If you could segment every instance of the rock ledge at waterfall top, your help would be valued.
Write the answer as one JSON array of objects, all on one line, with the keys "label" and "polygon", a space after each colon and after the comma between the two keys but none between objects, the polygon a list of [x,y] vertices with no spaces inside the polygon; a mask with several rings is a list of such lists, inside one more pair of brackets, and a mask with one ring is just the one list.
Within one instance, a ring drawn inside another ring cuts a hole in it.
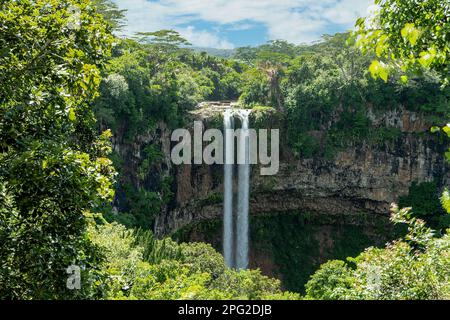
[{"label": "rock ledge at waterfall top", "polygon": [[[236,101],[207,101],[198,104],[196,108],[188,112],[191,120],[200,121],[204,122],[205,126],[221,129],[222,127],[223,114],[228,108],[237,109],[250,109],[243,107]],[[249,117],[251,128],[264,128],[268,129],[281,127],[281,122],[284,116],[281,112],[272,107],[262,106],[255,106],[250,108],[252,111]]]},{"label": "rock ledge at waterfall top", "polygon": [[223,112],[227,109],[232,108],[239,108],[238,102],[234,101],[208,101],[199,103],[195,109],[188,113],[196,118],[206,120],[204,119],[214,118],[218,116],[221,116]]}]

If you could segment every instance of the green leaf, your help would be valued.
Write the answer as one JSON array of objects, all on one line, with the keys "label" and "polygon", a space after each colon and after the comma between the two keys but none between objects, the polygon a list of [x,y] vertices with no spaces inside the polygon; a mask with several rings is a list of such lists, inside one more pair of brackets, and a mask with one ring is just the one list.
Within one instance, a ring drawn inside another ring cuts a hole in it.
[{"label": "green leaf", "polygon": [[441,128],[437,126],[433,126],[434,127],[431,127],[430,131],[432,132],[430,133],[435,133],[440,132]]},{"label": "green leaf", "polygon": [[435,48],[431,47],[426,52],[422,52],[420,53],[421,59],[420,57],[419,62],[423,67],[428,68],[429,68],[436,58],[437,54],[437,52]]},{"label": "green leaf", "polygon": [[76,114],[74,108],[70,108],[69,113],[69,120],[73,122],[76,120]]},{"label": "green leaf", "polygon": [[445,154],[446,159],[449,161],[450,161],[450,151],[447,151]]},{"label": "green leaf", "polygon": [[380,57],[386,49],[386,40],[389,38],[385,35],[382,35],[379,40],[376,46],[376,50],[375,48],[376,54],[379,58]]},{"label": "green leaf", "polygon": [[441,202],[444,209],[450,214],[450,193],[448,189],[446,189],[443,193],[441,198]]},{"label": "green leaf", "polygon": [[386,69],[385,68],[381,68],[379,74],[380,78],[384,80],[384,82],[387,82],[388,78],[388,73]]},{"label": "green leaf", "polygon": [[384,49],[382,45],[381,44],[380,42],[376,47],[376,54],[379,58],[383,52]]},{"label": "green leaf", "polygon": [[409,80],[408,76],[404,75],[402,76],[401,77],[401,81],[403,84],[407,84]]},{"label": "green leaf", "polygon": [[413,23],[407,23],[403,29],[401,30],[401,34],[404,39],[408,41],[409,41],[412,46],[415,46],[420,36],[420,32],[415,26]]},{"label": "green leaf", "polygon": [[423,67],[428,68],[431,64],[433,60],[433,58],[429,53],[423,52],[421,54],[421,59],[420,57],[419,62]]},{"label": "green leaf", "polygon": [[380,65],[379,61],[375,60],[373,60],[369,68],[369,71],[374,79],[377,79],[379,73],[379,69]]},{"label": "green leaf", "polygon": [[376,60],[374,60],[369,68],[369,70],[371,74],[374,79],[380,78],[387,82],[389,74],[388,70],[385,64]]}]

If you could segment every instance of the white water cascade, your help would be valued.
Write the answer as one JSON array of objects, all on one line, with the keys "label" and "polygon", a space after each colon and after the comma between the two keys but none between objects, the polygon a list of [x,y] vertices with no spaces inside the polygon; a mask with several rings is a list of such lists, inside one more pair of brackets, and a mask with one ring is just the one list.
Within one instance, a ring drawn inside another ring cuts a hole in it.
[{"label": "white water cascade", "polygon": [[234,137],[233,133],[234,129],[234,121],[232,111],[231,109],[225,111],[224,116],[224,128],[225,136],[224,153],[225,157],[224,168],[224,197],[223,238],[224,257],[226,265],[230,267],[234,266],[233,247],[234,238],[233,231],[233,171],[234,151]]},{"label": "white water cascade", "polygon": [[250,173],[250,149],[249,126],[249,118],[250,110],[238,110],[237,114],[241,118],[242,124],[242,134],[239,142],[240,146],[238,155],[240,158],[238,161],[239,170],[238,175],[238,195],[237,216],[236,231],[237,229],[236,246],[236,269],[248,269],[249,235],[249,195]]},{"label": "white water cascade", "polygon": [[[227,266],[239,269],[248,269],[249,238],[249,196],[250,174],[250,147],[249,120],[250,110],[245,110],[239,109],[234,112],[230,109],[225,111],[224,116],[225,142],[224,187],[224,231],[223,240],[225,261]],[[235,228],[233,228],[233,172],[234,154],[234,114],[240,118],[242,125],[238,143],[238,189],[236,221]],[[237,231],[235,237],[233,230]]]}]

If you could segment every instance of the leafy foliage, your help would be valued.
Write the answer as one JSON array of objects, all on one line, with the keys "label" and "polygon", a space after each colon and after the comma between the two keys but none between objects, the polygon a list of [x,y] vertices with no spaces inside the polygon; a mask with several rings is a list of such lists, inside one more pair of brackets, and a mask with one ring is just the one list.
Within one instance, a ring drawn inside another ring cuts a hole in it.
[{"label": "leafy foliage", "polygon": [[118,8],[117,4],[111,0],[92,0],[93,5],[94,5],[99,13],[103,16],[104,20],[108,22],[113,30],[119,31],[126,25],[125,16],[126,10],[122,10]]},{"label": "leafy foliage", "polygon": [[118,224],[105,224],[90,229],[90,234],[94,243],[105,251],[106,259],[101,269],[108,275],[106,298],[111,299],[184,299],[193,300],[216,299],[298,299],[299,295],[281,291],[279,281],[262,276],[258,270],[240,272],[226,268],[224,262],[223,257],[210,246],[202,243],[183,244],[179,245],[169,239],[155,240],[149,231],[133,232]]},{"label": "leafy foliage", "polygon": [[[387,217],[375,217],[369,214],[343,214],[338,217],[334,217],[326,214],[303,212],[286,212],[282,214],[275,213],[259,217],[251,217],[250,230],[250,247],[257,263],[264,259],[265,271],[280,279],[285,290],[301,293],[305,293],[305,285],[321,264],[330,259],[344,259],[350,256],[355,256],[369,246],[383,247],[385,243],[405,234],[405,227],[392,227]],[[221,220],[217,219],[187,226],[178,231],[172,237],[178,241],[188,241],[192,239],[198,239],[207,243],[211,243],[216,250],[220,250],[222,246],[220,238],[223,229]],[[354,226],[356,222],[365,226]],[[271,188],[268,192],[272,192]]]},{"label": "leafy foliage", "polygon": [[[307,297],[315,299],[449,299],[450,291],[449,283],[450,247],[449,231],[441,238],[434,237],[435,232],[426,226],[425,222],[415,216],[434,214],[438,211],[439,202],[424,198],[435,192],[436,186],[432,184],[424,184],[419,186],[413,185],[409,197],[401,199],[401,202],[412,202],[415,214],[411,214],[411,208],[399,209],[394,205],[392,209],[392,221],[396,223],[404,223],[408,225],[408,234],[402,239],[390,244],[384,249],[369,248],[355,259],[347,258],[348,263],[341,261],[331,261],[321,267],[307,284]],[[390,74],[400,71],[401,82],[408,83],[408,74],[423,75],[425,70],[429,70],[446,86],[449,82],[448,55],[450,51],[447,39],[449,32],[449,3],[440,1],[421,1],[411,6],[410,1],[386,0],[377,0],[380,9],[371,17],[357,20],[357,44],[364,52],[371,51],[377,54],[378,59],[373,61],[368,69],[374,78],[380,78],[387,82]],[[446,190],[441,199],[444,208],[448,211],[448,191]],[[446,127],[442,130],[448,134],[450,130]],[[440,131],[436,126],[432,131]]]},{"label": "leafy foliage", "polygon": [[438,193],[438,188],[436,182],[429,182],[420,184],[414,183],[410,188],[408,196],[402,197],[399,200],[399,207],[412,207],[413,212],[416,216],[437,215],[442,213],[442,208],[439,200]]},{"label": "leafy foliage", "polygon": [[408,74],[417,75],[423,75],[425,70],[431,70],[445,85],[449,84],[450,78],[449,60],[450,50],[449,42],[450,26],[450,5],[448,1],[432,0],[427,0],[415,2],[399,0],[376,0],[375,2],[378,6],[378,10],[371,16],[359,19],[356,24],[358,28],[356,32],[358,46],[364,51],[370,51],[376,53],[377,59],[373,61],[370,70],[375,78],[380,77],[386,82],[390,73],[404,74],[400,77],[402,82],[408,82]]},{"label": "leafy foliage", "polygon": [[308,158],[318,156],[332,157],[335,152],[351,144],[363,141],[381,146],[387,141],[394,140],[401,135],[395,127],[374,126],[368,116],[369,113],[377,113],[402,107],[418,112],[425,112],[438,124],[449,112],[450,90],[441,87],[433,77],[412,79],[408,84],[385,83],[372,78],[366,70],[372,70],[377,66],[371,65],[372,57],[369,53],[361,55],[360,50],[355,45],[355,41],[350,34],[337,34],[333,36],[325,36],[322,42],[308,46],[296,46],[280,43],[271,43],[259,47],[238,49],[235,57],[249,63],[251,67],[243,73],[243,90],[240,100],[242,105],[250,107],[261,105],[275,107],[285,114],[288,143],[296,155]]},{"label": "leafy foliage", "polygon": [[419,184],[413,183],[409,190],[409,194],[399,198],[399,207],[412,207],[412,217],[419,217],[425,221],[429,227],[436,229],[440,233],[445,233],[445,230],[450,227],[450,217],[447,213],[445,206],[445,191],[441,198],[439,194],[442,189],[435,181],[431,182],[427,182]]},{"label": "leafy foliage", "polygon": [[164,53],[177,51],[180,46],[184,46],[191,45],[187,40],[181,37],[179,33],[173,30],[161,30],[154,32],[139,32],[135,35],[139,42],[143,42],[150,43],[157,47]]},{"label": "leafy foliage", "polygon": [[[119,221],[131,227],[152,228],[155,217],[171,199],[172,195],[170,177],[161,169],[163,160],[161,146],[151,142],[141,146],[142,135],[156,136],[161,123],[170,128],[178,127],[183,124],[185,113],[195,107],[200,101],[236,99],[240,95],[241,76],[244,66],[238,62],[212,57],[203,53],[194,53],[181,46],[186,43],[176,31],[164,30],[158,32],[142,34],[142,44],[132,40],[121,40],[114,49],[114,55],[108,64],[100,87],[101,95],[95,102],[95,112],[101,128],[110,128],[118,144],[131,146],[138,145],[141,149],[141,156],[138,160],[126,152],[116,155],[116,163],[122,163],[121,171],[134,172],[134,174],[120,175],[116,203],[121,212],[117,214],[107,209],[103,210],[107,219]],[[135,164],[136,168],[127,168]]]},{"label": "leafy foliage", "polygon": [[[404,105],[407,109],[432,114],[438,124],[449,112],[450,92],[437,83],[448,84],[448,11],[448,3],[434,0],[423,1],[413,10],[406,9],[407,1],[379,0],[381,8],[371,26],[360,20],[356,40],[346,34],[326,36],[322,42],[311,46],[297,46],[278,39],[256,48],[239,48],[233,59],[224,59],[188,50],[189,43],[172,29],[137,34],[136,40],[113,38],[110,31],[120,31],[125,13],[109,0],[3,0],[0,6],[0,203],[0,297],[13,299],[94,298],[125,299],[298,299],[300,295],[281,291],[279,281],[262,276],[258,270],[237,271],[226,268],[222,256],[206,244],[178,244],[169,239],[158,240],[147,230],[153,227],[154,219],[172,199],[172,180],[164,166],[161,146],[150,143],[142,145],[142,135],[155,135],[161,125],[173,128],[183,124],[185,113],[204,100],[240,100],[241,104],[255,109],[255,121],[260,124],[275,115],[286,124],[288,142],[299,157],[312,157],[330,154],[350,142],[365,140],[379,145],[399,135],[394,127],[373,128],[368,112]],[[313,276],[307,287],[308,298],[342,299],[377,298],[449,298],[448,233],[438,240],[423,221],[411,216],[408,210],[395,210],[394,221],[409,224],[409,235],[383,249],[370,249],[349,262],[329,262]],[[68,291],[66,268],[71,265],[81,266],[82,290]],[[138,145],[139,160],[132,162],[120,149],[111,155],[110,139],[114,136],[115,145]],[[435,211],[436,201],[429,208],[420,196],[414,196],[412,202],[418,214]],[[112,211],[113,186],[126,198],[114,201],[127,213]],[[108,219],[144,229],[132,230],[118,224],[109,224],[94,212],[105,212]],[[442,206],[450,212],[450,196],[446,190],[441,198]],[[301,256],[279,250],[279,259],[291,258],[301,260]],[[398,73],[404,85],[389,82],[390,75]],[[113,162],[122,173],[115,186]],[[361,55],[352,42],[376,56]],[[307,274],[291,272],[293,283]],[[407,77],[408,73],[425,75],[424,79]],[[381,280],[372,284],[373,269]],[[221,201],[217,195],[205,201]],[[442,130],[450,135],[449,125]]]},{"label": "leafy foliage", "polygon": [[[0,247],[0,284],[0,297],[18,299],[85,298],[99,296],[99,292],[96,283],[103,276],[96,269],[102,257],[86,236],[86,229],[93,217],[89,211],[113,198],[112,182],[114,175],[111,161],[107,158],[111,133],[107,131],[99,137],[95,134],[93,114],[89,107],[89,102],[98,95],[99,71],[109,52],[112,38],[101,16],[95,12],[89,1],[80,0],[60,1],[43,0],[1,1],[0,6],[0,77],[2,85],[0,96]],[[72,292],[66,288],[66,269],[71,265],[78,265],[82,270],[83,290]]]},{"label": "leafy foliage", "polygon": [[393,209],[392,220],[396,223],[407,223],[409,232],[404,238],[389,244],[384,249],[368,248],[356,258],[348,258],[346,262],[342,261],[330,261],[323,265],[311,278],[307,285],[307,298],[314,299],[403,299],[448,299],[450,294],[449,280],[450,276],[450,236],[448,232],[441,238],[435,238],[433,230],[426,227],[424,221],[410,217],[409,208],[399,210],[395,205]]}]

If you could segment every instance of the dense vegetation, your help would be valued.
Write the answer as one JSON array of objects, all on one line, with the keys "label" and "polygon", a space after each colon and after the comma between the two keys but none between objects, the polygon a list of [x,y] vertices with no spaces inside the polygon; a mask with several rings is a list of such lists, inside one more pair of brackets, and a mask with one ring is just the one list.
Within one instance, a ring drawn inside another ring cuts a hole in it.
[{"label": "dense vegetation", "polygon": [[[86,230],[94,207],[111,200],[114,193],[112,187],[114,171],[107,156],[109,149],[109,131],[98,137],[94,128],[95,119],[89,104],[97,95],[97,87],[101,79],[99,72],[109,52],[113,39],[101,18],[87,1],[74,0],[61,3],[53,0],[51,7],[47,1],[3,1],[0,5],[0,77],[2,85],[0,96],[0,151],[0,241],[1,245],[0,294],[3,298],[66,298],[74,295],[66,289],[66,268],[75,264],[83,268],[83,297],[96,297],[96,288],[88,283],[94,283],[100,276],[97,267],[100,254],[86,236]],[[80,9],[79,20],[73,21],[71,5]]]},{"label": "dense vegetation", "polygon": [[128,230],[123,226],[115,223],[102,225],[92,231],[92,242],[104,251],[106,257],[102,268],[109,276],[106,288],[103,292],[106,299],[242,299],[298,299],[299,295],[280,291],[280,282],[261,275],[260,271],[244,270],[239,272],[226,268],[222,255],[218,253],[209,245],[201,243],[193,244],[178,244],[169,239],[163,240],[155,240],[150,232],[140,230],[134,231]]},{"label": "dense vegetation", "polygon": [[[450,88],[440,88],[440,83],[430,78],[411,78],[408,84],[388,83],[373,78],[368,70],[373,56],[361,55],[355,47],[349,34],[339,34],[325,37],[323,42],[310,46],[296,46],[283,41],[273,41],[260,47],[237,49],[233,59],[220,58],[188,50],[178,35],[165,31],[154,35],[146,35],[139,38],[141,43],[130,40],[123,40],[115,47],[113,56],[106,68],[101,88],[101,96],[96,102],[95,111],[102,128],[111,128],[118,143],[125,144],[137,143],[141,134],[154,131],[161,120],[170,127],[182,125],[185,112],[194,108],[198,102],[206,100],[239,100],[242,106],[259,110],[278,109],[286,120],[283,130],[286,134],[288,147],[299,157],[305,158],[319,157],[332,158],[340,150],[352,144],[364,142],[381,147],[387,142],[397,140],[402,132],[396,127],[373,125],[369,113],[379,115],[385,111],[401,107],[424,114],[433,124],[440,125],[449,116]],[[160,171],[162,156],[161,146],[153,144],[144,147],[144,157],[137,166],[138,176],[123,175],[119,177],[119,192],[115,202],[124,214],[117,218],[128,226],[151,227],[157,214],[171,199],[170,178],[164,174],[152,175],[152,172]],[[123,163],[129,163],[130,159],[115,155],[115,161],[120,173]],[[168,46],[166,37],[176,37]]]},{"label": "dense vegetation", "polygon": [[[450,299],[449,251],[449,228],[438,233],[427,226],[425,221],[419,218],[436,215],[440,211],[434,196],[436,192],[434,183],[411,186],[409,197],[400,200],[412,204],[412,208],[399,209],[397,205],[392,205],[392,219],[394,223],[407,223],[409,233],[403,238],[391,243],[384,249],[369,248],[356,258],[349,258],[345,261],[331,261],[323,265],[312,277],[306,286],[307,298],[318,299]],[[438,80],[444,88],[449,82],[448,56],[450,51],[448,44],[450,3],[431,0],[422,1],[412,7],[408,1],[390,0],[377,0],[380,9],[371,17],[358,20],[357,25],[358,45],[363,51],[376,53],[377,57],[388,61],[373,60],[369,69],[374,78],[380,78],[387,82],[389,75],[397,73],[401,83],[409,83],[411,75],[427,76]],[[441,196],[441,203],[445,212],[450,213],[450,195],[446,188]],[[448,228],[448,219],[438,219],[440,228]],[[449,123],[441,130],[450,137],[450,126]],[[432,132],[437,132],[440,128],[432,128]],[[450,153],[446,152],[446,157],[450,161]]]},{"label": "dense vegetation", "polygon": [[[275,108],[284,116],[288,145],[298,157],[333,157],[337,150],[349,144],[363,141],[380,146],[400,135],[395,128],[373,126],[368,114],[402,106],[424,114],[438,127],[449,117],[450,92],[448,86],[448,5],[439,1],[423,1],[425,8],[397,18],[397,12],[388,11],[392,4],[408,1],[377,1],[382,5],[379,17],[382,27],[394,22],[393,26],[377,33],[367,32],[359,20],[359,35],[341,34],[325,37],[322,42],[309,46],[298,46],[279,40],[254,48],[239,48],[230,59],[190,50],[187,41],[171,30],[137,34],[134,39],[118,39],[111,33],[123,25],[123,13],[111,1],[101,0],[5,0],[0,3],[0,209],[0,299],[298,299],[300,295],[281,291],[279,281],[262,276],[259,271],[237,271],[226,268],[220,254],[206,244],[178,244],[169,239],[156,241],[151,233],[155,217],[172,199],[172,179],[162,165],[163,152],[160,145],[148,144],[142,150],[143,156],[134,173],[126,170],[126,155],[111,151],[111,141],[121,145],[137,144],[141,135],[155,131],[161,123],[171,128],[183,126],[186,112],[204,100],[237,100],[246,108]],[[442,219],[438,236],[416,217],[439,212],[436,201],[423,205],[413,188],[403,204],[413,206],[413,214],[407,209],[394,208],[393,221],[409,224],[410,230],[407,236],[383,249],[369,249],[354,259],[327,262],[306,285],[307,298],[321,299],[449,298],[449,239]],[[72,265],[81,269],[81,290],[67,290],[67,269]],[[404,62],[405,68],[389,68],[375,56]],[[450,211],[450,194],[445,190],[441,199],[445,211]],[[403,83],[388,80],[388,75],[396,72]],[[374,269],[377,277],[372,287],[370,280]],[[362,56],[357,46],[362,47],[367,53]],[[450,136],[450,125],[442,130]]]},{"label": "dense vegetation", "polygon": [[[297,154],[304,157],[321,156],[333,156],[338,149],[355,142],[365,140],[369,143],[382,145],[386,140],[394,139],[400,135],[396,128],[382,127],[373,127],[368,115],[370,111],[376,113],[402,106],[410,110],[427,113],[438,124],[449,115],[450,89],[440,89],[440,84],[432,79],[416,78],[411,80],[407,86],[392,82],[386,84],[381,81],[373,79],[368,71],[372,58],[371,54],[361,55],[358,49],[353,46],[353,38],[346,34],[325,37],[323,42],[310,46],[295,46],[281,41],[277,41],[257,48],[245,48],[237,50],[236,57],[253,65],[244,75],[245,84],[243,93],[240,98],[244,105],[266,105],[285,110],[289,144]],[[325,134],[320,139],[315,134],[318,130]],[[274,99],[279,94],[281,99]],[[282,108],[277,101],[282,101]]]},{"label": "dense vegetation", "polygon": [[[281,293],[279,281],[262,276],[259,271],[236,271],[225,268],[223,257],[205,244],[178,245],[169,241],[156,241],[149,232],[132,232],[119,225],[107,223],[99,213],[112,201],[115,171],[109,158],[111,131],[107,130],[98,136],[97,128],[111,128],[115,134],[122,132],[124,137],[133,137],[139,129],[149,129],[155,120],[175,124],[182,120],[181,113],[207,97],[222,99],[224,95],[236,96],[232,71],[240,68],[239,63],[219,61],[204,55],[193,56],[174,53],[164,39],[172,33],[158,33],[155,45],[147,46],[126,40],[113,48],[113,59],[109,57],[113,39],[111,31],[121,16],[108,1],[96,2],[104,16],[114,23],[106,23],[89,1],[4,1],[0,6],[0,40],[1,44],[0,71],[3,87],[0,97],[1,108],[0,253],[0,297],[12,299],[98,298],[119,299],[233,299],[272,299],[298,298],[295,294]],[[66,286],[71,266],[81,271],[81,290],[71,290]],[[231,84],[219,87],[226,91],[216,90],[219,82]],[[147,154],[157,156],[158,152],[149,148]],[[222,73],[231,74],[226,79],[219,78]],[[93,105],[98,119],[96,124],[92,107]]]},{"label": "dense vegetation", "polygon": [[450,80],[449,58],[450,50],[448,39],[450,32],[449,14],[450,6],[449,1],[431,0],[426,0],[413,3],[409,1],[397,0],[374,0],[379,9],[372,15],[366,18],[357,19],[357,44],[363,52],[372,51],[378,57],[371,64],[370,71],[375,78],[380,77],[386,82],[390,74],[399,77],[402,82],[408,82],[409,76],[426,75],[436,78],[444,85],[448,85]]},{"label": "dense vegetation", "polygon": [[448,268],[450,261],[449,249],[450,241],[448,232],[441,238],[435,237],[434,231],[428,228],[422,220],[411,217],[410,208],[399,209],[395,205],[392,209],[392,220],[396,223],[406,223],[408,227],[408,234],[403,238],[391,243],[384,249],[370,247],[355,258],[348,258],[347,261],[333,260],[326,263],[312,276],[306,287],[307,294],[305,298],[314,299],[338,300],[343,299],[376,299],[399,300],[410,299],[414,300],[427,299],[443,299],[448,300],[450,296],[450,269]]},{"label": "dense vegetation", "polygon": [[[239,97],[242,83],[241,74],[247,67],[243,64],[233,60],[227,60],[210,56],[204,53],[195,53],[178,45],[186,43],[182,38],[170,31],[164,31],[158,33],[139,37],[142,43],[131,40],[121,40],[114,48],[113,55],[104,71],[104,78],[100,87],[101,94],[94,107],[95,112],[101,128],[111,128],[118,143],[131,145],[137,141],[142,133],[152,132],[161,121],[170,128],[177,128],[183,125],[185,111],[192,110],[200,101],[211,100],[233,100]],[[143,147],[143,156],[136,168],[137,175],[120,175],[119,180],[120,184],[118,198],[123,213],[118,219],[127,225],[151,228],[154,218],[171,199],[171,177],[159,171],[158,167],[163,157],[160,145],[149,144]],[[115,153],[114,158],[120,173],[123,162],[131,161]],[[148,188],[137,188],[138,185],[144,185]]]},{"label": "dense vegetation", "polygon": [[[309,279],[320,266],[328,260],[345,259],[350,256],[356,256],[366,248],[370,246],[381,248],[388,242],[405,234],[405,225],[399,225],[392,226],[388,217],[375,216],[371,214],[348,214],[342,213],[338,219],[326,214],[318,214],[314,212],[293,211],[260,216],[252,216],[250,223],[250,244],[252,260],[250,264],[260,266],[264,272],[282,280],[283,288],[294,292],[305,293],[305,286]],[[185,242],[193,238],[203,242],[210,243],[216,250],[221,250],[222,245],[221,241],[223,226],[221,219],[216,219],[189,225],[177,231],[172,237],[178,241]],[[354,221],[358,221],[361,225],[355,225]]]}]

